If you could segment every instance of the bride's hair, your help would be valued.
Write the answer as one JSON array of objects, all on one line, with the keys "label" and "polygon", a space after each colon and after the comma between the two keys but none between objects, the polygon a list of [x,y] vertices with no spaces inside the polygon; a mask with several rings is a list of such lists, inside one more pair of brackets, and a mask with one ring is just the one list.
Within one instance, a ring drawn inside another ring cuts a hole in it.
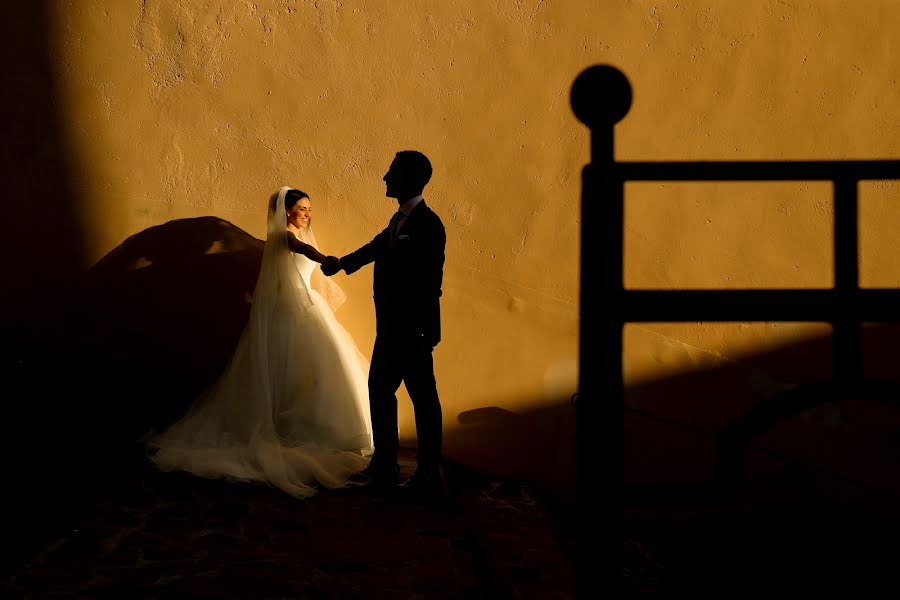
[{"label": "bride's hair", "polygon": [[[285,195],[285,210],[288,211],[292,209],[295,204],[304,198],[309,198],[308,194],[298,189],[289,189]],[[308,226],[311,226],[312,222],[312,218],[310,217]]]},{"label": "bride's hair", "polygon": [[[288,189],[285,193],[284,208],[286,211],[291,209],[297,202],[304,198],[310,198],[310,196],[301,190],[295,189]],[[270,198],[269,211],[271,212],[275,211],[278,201],[278,197],[281,191],[276,191]]]},{"label": "bride's hair", "polygon": [[286,192],[285,199],[285,210],[289,210],[299,201],[304,198],[309,198],[309,195],[304,192],[300,190],[295,189],[291,189]]}]

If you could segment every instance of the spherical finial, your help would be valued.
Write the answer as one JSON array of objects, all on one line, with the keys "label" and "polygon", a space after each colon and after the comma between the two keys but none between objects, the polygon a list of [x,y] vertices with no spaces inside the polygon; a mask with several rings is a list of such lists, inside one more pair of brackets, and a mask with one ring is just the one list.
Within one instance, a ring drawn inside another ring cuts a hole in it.
[{"label": "spherical finial", "polygon": [[632,103],[632,90],[627,78],[621,71],[609,65],[594,65],[581,72],[572,85],[570,100],[572,109],[578,119],[590,128],[609,127],[621,120],[627,113]]}]

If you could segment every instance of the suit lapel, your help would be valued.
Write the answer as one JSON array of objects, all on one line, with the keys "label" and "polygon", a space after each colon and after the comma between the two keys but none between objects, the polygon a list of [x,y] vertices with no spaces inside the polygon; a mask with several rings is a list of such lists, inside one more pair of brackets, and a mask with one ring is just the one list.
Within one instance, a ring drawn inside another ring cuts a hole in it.
[{"label": "suit lapel", "polygon": [[401,232],[410,228],[411,224],[412,223],[417,220],[420,215],[426,210],[425,201],[426,200],[422,200],[415,206],[410,214],[403,223],[398,231],[398,237]]},{"label": "suit lapel", "polygon": [[404,221],[396,233],[396,235],[391,235],[393,219],[386,230],[387,234],[387,245],[388,249],[392,254],[397,249],[399,240],[401,235],[409,236],[410,232],[415,230],[416,224],[423,213],[428,210],[423,199],[415,206],[410,214]]}]

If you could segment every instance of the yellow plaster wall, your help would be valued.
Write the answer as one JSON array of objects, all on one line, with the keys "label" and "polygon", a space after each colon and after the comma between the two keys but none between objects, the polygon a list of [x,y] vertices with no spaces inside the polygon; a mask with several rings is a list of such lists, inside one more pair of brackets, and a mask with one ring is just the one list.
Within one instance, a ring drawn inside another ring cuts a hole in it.
[{"label": "yellow plaster wall", "polygon": [[[72,223],[86,240],[85,267],[135,233],[172,219],[213,214],[264,238],[266,198],[283,183],[299,187],[313,196],[317,234],[325,252],[342,254],[369,240],[389,219],[394,201],[384,198],[381,177],[397,149],[416,148],[430,156],[436,171],[425,197],[445,222],[448,237],[443,309],[444,339],[435,356],[446,421],[477,407],[496,406],[518,411],[558,401],[576,391],[580,169],[588,158],[588,131],[570,114],[569,88],[576,75],[592,63],[610,63],[627,73],[635,93],[631,112],[617,128],[617,157],[624,160],[900,158],[900,54],[894,32],[900,29],[900,4],[890,0],[810,1],[489,0],[445,1],[377,0],[81,0],[55,3],[50,11],[52,48],[66,135],[79,179],[80,221]],[[831,199],[826,184],[629,184],[626,214],[626,283],[631,287],[817,287],[831,284]],[[819,332],[816,326],[729,325],[671,326],[650,324],[628,330],[625,373],[632,383],[693,366],[715,364]],[[900,216],[896,184],[865,185],[862,197],[862,278],[867,285],[900,284],[893,225]],[[370,269],[353,277],[337,276],[351,299],[338,313],[366,354],[374,337]],[[409,432],[412,416],[406,407],[401,426]]]}]

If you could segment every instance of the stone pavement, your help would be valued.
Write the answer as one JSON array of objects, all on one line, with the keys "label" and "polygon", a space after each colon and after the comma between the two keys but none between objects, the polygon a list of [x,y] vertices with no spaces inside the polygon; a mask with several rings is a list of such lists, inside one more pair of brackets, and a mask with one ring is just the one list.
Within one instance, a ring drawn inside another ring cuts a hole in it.
[{"label": "stone pavement", "polygon": [[[76,521],[7,578],[5,598],[239,598],[244,599],[345,598],[574,598],[573,534],[530,486],[476,477],[457,468],[448,472],[452,492],[444,502],[426,503],[406,496],[382,497],[363,491],[324,491],[309,500],[298,500],[264,485],[207,480],[180,473],[162,473],[147,465],[133,470]],[[411,474],[411,457],[402,459],[402,476]]]}]

